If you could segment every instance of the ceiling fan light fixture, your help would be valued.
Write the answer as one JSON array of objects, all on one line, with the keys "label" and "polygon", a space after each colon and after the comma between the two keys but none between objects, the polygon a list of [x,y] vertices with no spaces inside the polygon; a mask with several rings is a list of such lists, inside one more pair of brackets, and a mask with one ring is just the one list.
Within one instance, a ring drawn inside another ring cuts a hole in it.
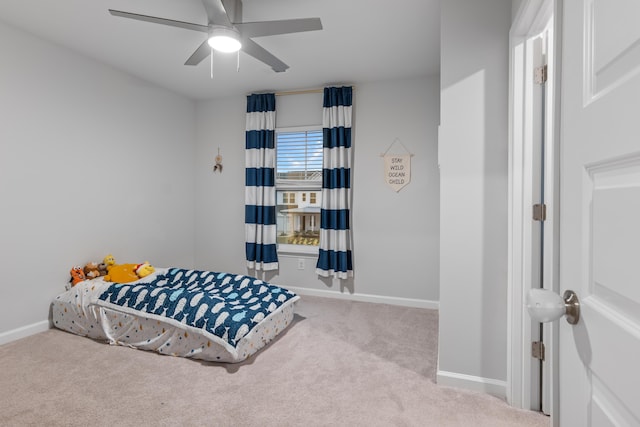
[{"label": "ceiling fan light fixture", "polygon": [[222,27],[220,28],[213,28],[209,35],[208,43],[214,50],[227,53],[237,52],[241,47],[240,37],[238,32],[231,28]]}]

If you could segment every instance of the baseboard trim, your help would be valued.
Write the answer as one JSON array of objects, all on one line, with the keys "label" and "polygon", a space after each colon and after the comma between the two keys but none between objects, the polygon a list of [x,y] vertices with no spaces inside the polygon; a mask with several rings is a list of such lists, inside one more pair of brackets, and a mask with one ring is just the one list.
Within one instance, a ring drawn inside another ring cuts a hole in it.
[{"label": "baseboard trim", "polygon": [[50,329],[50,323],[47,319],[46,320],[29,325],[25,326],[1,333],[0,334],[0,345],[1,345],[23,338],[45,331]]},{"label": "baseboard trim", "polygon": [[[343,293],[336,291],[312,289],[286,286],[287,288],[302,296],[306,295],[364,302],[379,303],[409,307],[439,310],[439,302],[435,301],[415,299],[364,294],[353,294]],[[48,330],[51,326],[49,320],[45,320],[36,323],[0,333],[0,345],[4,344]]]},{"label": "baseboard trim", "polygon": [[480,377],[457,373],[444,371],[437,371],[437,383],[440,385],[468,389],[487,393],[501,398],[506,399],[506,381],[501,381],[493,379]]},{"label": "baseboard trim", "polygon": [[286,286],[286,288],[302,296],[306,295],[355,301],[377,303],[381,303],[400,306],[439,310],[439,302],[435,301],[415,299],[383,296],[367,294],[352,294],[335,291],[314,289]]}]

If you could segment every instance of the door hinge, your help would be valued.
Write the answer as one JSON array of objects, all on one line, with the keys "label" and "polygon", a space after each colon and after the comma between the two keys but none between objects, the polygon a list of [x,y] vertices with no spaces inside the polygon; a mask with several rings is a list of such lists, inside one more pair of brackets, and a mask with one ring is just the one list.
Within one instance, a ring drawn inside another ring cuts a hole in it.
[{"label": "door hinge", "polygon": [[533,342],[532,343],[532,357],[539,360],[544,361],[545,359],[545,347],[543,342],[539,341],[535,341]]},{"label": "door hinge", "polygon": [[544,204],[537,204],[533,205],[533,220],[538,221],[545,221],[546,219],[546,205]]},{"label": "door hinge", "polygon": [[534,70],[534,81],[535,83],[540,85],[546,83],[547,79],[547,65],[542,65],[544,66],[536,67]]}]

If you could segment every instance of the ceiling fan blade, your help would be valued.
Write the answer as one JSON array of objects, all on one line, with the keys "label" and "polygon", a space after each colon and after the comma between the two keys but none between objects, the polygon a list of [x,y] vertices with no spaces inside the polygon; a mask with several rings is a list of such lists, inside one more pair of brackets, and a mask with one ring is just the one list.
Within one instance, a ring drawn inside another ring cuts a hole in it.
[{"label": "ceiling fan blade", "polygon": [[321,20],[318,18],[306,18],[302,19],[297,19],[255,22],[234,24],[235,26],[240,32],[243,37],[257,37],[293,33],[309,31],[322,30]]},{"label": "ceiling fan blade", "polygon": [[201,0],[204,6],[208,17],[209,23],[215,25],[219,25],[227,27],[231,27],[231,21],[230,21],[224,6],[222,0]]},{"label": "ceiling fan blade", "polygon": [[243,5],[241,0],[222,0],[223,5],[226,11],[228,17],[232,24],[238,23],[242,23],[242,13]]},{"label": "ceiling fan blade", "polygon": [[265,49],[260,46],[249,38],[243,38],[242,43],[242,51],[264,63],[268,65],[276,72],[284,72],[290,67]]},{"label": "ceiling fan blade", "polygon": [[205,40],[194,52],[188,59],[185,63],[185,65],[197,65],[203,60],[211,54],[211,48],[208,44],[208,40]]},{"label": "ceiling fan blade", "polygon": [[109,9],[109,12],[114,16],[122,17],[126,18],[171,26],[176,27],[197,31],[206,32],[208,33],[209,28],[207,26],[191,23],[150,16],[121,11],[117,10]]}]

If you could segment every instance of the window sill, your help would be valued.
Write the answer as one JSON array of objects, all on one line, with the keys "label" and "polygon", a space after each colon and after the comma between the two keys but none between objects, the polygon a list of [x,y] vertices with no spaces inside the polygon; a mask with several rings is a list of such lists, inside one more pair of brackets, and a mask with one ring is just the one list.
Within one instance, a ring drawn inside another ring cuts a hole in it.
[{"label": "window sill", "polygon": [[277,249],[278,255],[289,256],[298,256],[317,257],[319,252],[318,246],[293,245],[289,244],[279,244]]}]

